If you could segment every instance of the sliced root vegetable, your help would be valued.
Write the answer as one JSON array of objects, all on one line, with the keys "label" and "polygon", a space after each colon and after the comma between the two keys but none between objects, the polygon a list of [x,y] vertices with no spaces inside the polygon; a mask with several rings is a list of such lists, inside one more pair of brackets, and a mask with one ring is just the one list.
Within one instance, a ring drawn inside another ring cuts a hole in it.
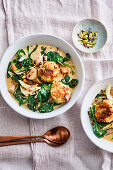
[{"label": "sliced root vegetable", "polygon": [[24,83],[28,83],[28,81],[25,77],[23,80]]},{"label": "sliced root vegetable", "polygon": [[17,66],[16,68],[15,64],[12,64],[11,68],[13,71],[17,70]]},{"label": "sliced root vegetable", "polygon": [[106,93],[107,99],[111,100],[112,102],[113,100],[113,99],[110,93],[111,88],[111,84],[108,84],[106,88]]}]

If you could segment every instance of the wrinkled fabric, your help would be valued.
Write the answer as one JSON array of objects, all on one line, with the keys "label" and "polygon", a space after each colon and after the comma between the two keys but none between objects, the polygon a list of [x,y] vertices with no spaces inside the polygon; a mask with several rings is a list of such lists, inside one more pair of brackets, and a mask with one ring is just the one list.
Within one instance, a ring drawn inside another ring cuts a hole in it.
[{"label": "wrinkled fabric", "polygon": [[[1,0],[0,3],[0,50],[0,54],[1,58],[6,48],[17,39],[31,34],[46,33],[55,35],[66,40],[73,46],[71,33],[75,24],[81,20],[87,18],[94,18],[100,20],[104,24],[106,28],[108,33],[108,37],[106,45],[98,52],[93,54],[87,54],[80,51],[76,49],[82,59],[85,69],[85,82],[84,87],[82,93],[80,97],[73,107],[63,114],[53,118],[44,120],[34,120],[22,117],[14,111],[6,104],[1,95],[0,96],[0,135],[31,135],[42,134],[48,130],[54,127],[60,125],[65,126],[70,129],[71,135],[69,141],[65,144],[57,148],[50,147],[45,143],[39,143],[23,145],[19,145],[4,147],[0,148],[0,170],[8,169],[9,170],[18,170],[19,166],[21,170],[28,169],[26,165],[28,161],[34,170],[51,170],[55,169],[64,170],[111,170],[113,167],[112,163],[113,161],[113,156],[109,153],[98,148],[88,139],[83,130],[81,125],[80,118],[80,110],[83,99],[88,90],[95,82],[112,76],[113,74],[113,48],[112,44],[113,40],[113,32],[112,27],[113,21],[113,17],[112,13],[113,9],[113,1],[111,0],[64,0],[33,0],[35,1],[27,0]],[[12,160],[15,160],[15,163],[10,164]],[[24,164],[23,168],[21,165]],[[24,162],[21,160],[25,160]]]}]

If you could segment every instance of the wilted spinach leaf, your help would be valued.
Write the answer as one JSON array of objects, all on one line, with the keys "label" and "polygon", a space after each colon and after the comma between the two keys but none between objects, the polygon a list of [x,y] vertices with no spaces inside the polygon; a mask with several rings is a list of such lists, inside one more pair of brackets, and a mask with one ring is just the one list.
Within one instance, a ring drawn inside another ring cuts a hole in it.
[{"label": "wilted spinach leaf", "polygon": [[53,62],[58,63],[62,65],[63,65],[63,57],[60,56],[59,53],[55,52],[51,52],[53,51],[47,53],[47,60],[50,61],[55,61]]},{"label": "wilted spinach leaf", "polygon": [[61,80],[62,83],[69,86],[71,88],[73,88],[78,84],[78,80],[77,79],[73,79],[70,81],[69,82],[70,78],[69,75],[67,75],[64,77],[65,78]]},{"label": "wilted spinach leaf", "polygon": [[13,81],[14,80],[16,80],[19,84],[19,81],[17,80],[22,80],[22,75],[18,74],[20,75],[15,74],[11,77]]},{"label": "wilted spinach leaf", "polygon": [[13,69],[12,71],[11,66],[12,62],[9,62],[7,70],[7,78],[11,77],[10,76],[10,73],[9,75],[8,71],[13,72]]},{"label": "wilted spinach leaf", "polygon": [[97,94],[95,98],[104,97],[107,95],[105,94],[100,93],[98,94]]},{"label": "wilted spinach leaf", "polygon": [[41,89],[38,94],[37,97],[37,98],[40,103],[45,102],[48,100],[50,92],[50,89],[52,84],[51,83],[49,84],[42,84]]},{"label": "wilted spinach leaf", "polygon": [[39,112],[42,113],[52,112],[53,110],[54,103],[47,102],[46,104],[42,105],[38,108]]},{"label": "wilted spinach leaf", "polygon": [[72,79],[69,83],[69,87],[74,88],[76,85],[77,87],[78,81],[77,79],[76,79]]},{"label": "wilted spinach leaf", "polygon": [[69,53],[66,53],[66,57],[62,59],[65,61],[64,62],[69,60],[71,57]]},{"label": "wilted spinach leaf", "polygon": [[34,98],[33,96],[29,95],[28,98],[28,104],[27,105],[30,110],[37,111],[38,105],[38,104]]},{"label": "wilted spinach leaf", "polygon": [[22,66],[26,68],[30,68],[32,65],[32,59],[30,58],[26,58],[28,59],[24,59],[22,62]]},{"label": "wilted spinach leaf", "polygon": [[14,98],[15,96],[15,99],[19,101],[19,106],[21,106],[21,104],[25,104],[27,101],[27,100],[24,94],[21,92],[19,86],[13,94]]}]

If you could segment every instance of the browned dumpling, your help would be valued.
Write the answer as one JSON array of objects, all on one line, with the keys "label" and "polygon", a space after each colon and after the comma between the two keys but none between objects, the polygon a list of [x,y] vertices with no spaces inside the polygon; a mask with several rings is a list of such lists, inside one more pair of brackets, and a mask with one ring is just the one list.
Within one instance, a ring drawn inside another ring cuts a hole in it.
[{"label": "browned dumpling", "polygon": [[43,62],[43,64],[39,66],[38,72],[38,76],[40,77],[42,81],[47,82],[51,82],[56,78],[57,78],[60,72],[59,66],[54,62],[50,61],[47,61]]},{"label": "browned dumpling", "polygon": [[97,121],[102,122],[109,122],[113,121],[113,101],[107,100],[108,99],[104,100],[102,101],[104,102],[102,102],[98,105],[95,107],[95,116],[97,119]]},{"label": "browned dumpling", "polygon": [[51,87],[51,96],[54,101],[59,104],[59,103],[63,103],[68,102],[71,96],[71,91],[69,87],[70,86],[65,85],[61,82],[60,81],[58,82],[54,82]]}]

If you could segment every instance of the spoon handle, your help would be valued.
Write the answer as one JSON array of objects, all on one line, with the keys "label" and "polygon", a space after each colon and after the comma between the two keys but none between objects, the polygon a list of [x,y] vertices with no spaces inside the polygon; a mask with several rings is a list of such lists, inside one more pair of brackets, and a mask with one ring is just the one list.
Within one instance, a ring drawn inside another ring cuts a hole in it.
[{"label": "spoon handle", "polygon": [[28,140],[16,141],[6,142],[2,142],[0,143],[0,147],[5,146],[13,145],[22,144],[32,143],[39,142],[43,142],[45,140],[43,139],[32,139],[34,140],[30,139],[32,140]]},{"label": "spoon handle", "polygon": [[5,142],[9,141],[18,140],[24,139],[31,138],[43,137],[43,135],[35,135],[31,136],[0,136],[0,142]]}]

